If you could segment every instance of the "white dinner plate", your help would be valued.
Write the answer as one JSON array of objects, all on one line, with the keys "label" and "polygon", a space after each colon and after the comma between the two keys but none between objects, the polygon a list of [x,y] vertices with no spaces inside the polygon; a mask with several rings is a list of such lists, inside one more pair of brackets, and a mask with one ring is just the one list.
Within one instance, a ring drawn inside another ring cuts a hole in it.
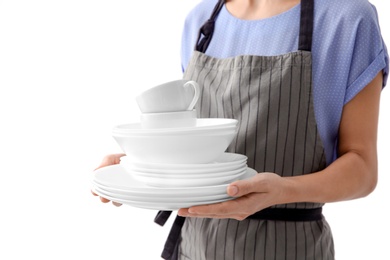
[{"label": "white dinner plate", "polygon": [[231,171],[221,171],[209,173],[197,173],[187,174],[186,172],[176,173],[151,173],[146,171],[140,170],[132,170],[125,167],[124,168],[129,174],[142,176],[154,178],[173,179],[200,179],[217,178],[237,175],[238,174],[244,171],[246,171],[247,166],[248,165],[244,164],[239,168]]},{"label": "white dinner plate", "polygon": [[187,202],[203,202],[219,200],[227,199],[232,198],[226,194],[210,195],[205,196],[201,195],[195,196],[183,196],[177,197],[179,196],[171,197],[155,197],[157,196],[152,197],[136,195],[126,195],[109,190],[93,185],[93,190],[97,192],[103,193],[114,198],[125,200],[144,202],[155,202],[153,203],[162,202],[166,203]]},{"label": "white dinner plate", "polygon": [[[164,195],[173,196],[182,196],[187,194],[191,195],[204,195],[219,194],[226,193],[227,184],[208,186],[198,187],[194,187],[170,188],[152,187],[145,184],[137,180],[125,171],[121,165],[117,164],[101,168],[94,171],[92,178],[93,183],[106,187],[128,193],[137,194],[153,194],[156,196]],[[246,179],[252,177],[256,174],[256,171],[248,167],[246,173],[242,175],[240,179]]]},{"label": "white dinner plate", "polygon": [[112,192],[116,194],[126,195],[144,198],[153,198],[157,197],[168,198],[175,198],[180,197],[185,198],[209,196],[220,195],[227,195],[226,191],[227,185],[222,189],[209,190],[206,194],[204,191],[194,190],[196,191],[190,190],[186,193],[178,194],[174,192],[170,192],[168,188],[161,192],[156,191],[152,192],[151,191],[147,192],[137,191],[125,189],[121,189],[115,188],[108,186],[92,181],[92,186],[100,188],[100,189]]},{"label": "white dinner plate", "polygon": [[204,201],[198,201],[176,202],[144,202],[135,200],[131,200],[121,199],[114,196],[111,196],[101,190],[95,190],[96,194],[109,200],[123,204],[128,205],[135,207],[147,209],[160,210],[177,210],[181,208],[187,208],[192,206],[212,204],[227,201],[232,199],[234,198],[230,197],[225,199],[212,200]]},{"label": "white dinner plate", "polygon": [[196,187],[217,185],[226,184],[234,181],[239,179],[243,175],[246,173],[246,167],[240,171],[234,174],[229,174],[229,175],[206,178],[198,178],[200,177],[192,178],[164,178],[164,176],[150,176],[142,174],[143,173],[133,172],[131,173],[134,178],[148,185],[156,187]]},{"label": "white dinner plate", "polygon": [[125,156],[121,158],[124,162],[131,166],[138,168],[147,169],[150,171],[154,170],[159,171],[163,171],[167,170],[171,172],[173,171],[190,170],[194,171],[201,170],[210,171],[215,170],[219,171],[220,170],[225,170],[230,168],[228,167],[233,167],[247,162],[247,156],[241,154],[225,152],[218,158],[214,161],[210,163],[200,164],[174,164],[156,163],[144,162],[132,161],[130,157]]},{"label": "white dinner plate", "polygon": [[241,163],[236,165],[216,168],[204,169],[175,169],[171,170],[167,169],[156,169],[140,168],[122,161],[119,163],[129,172],[133,171],[140,172],[146,174],[164,176],[181,177],[185,178],[186,177],[194,178],[196,176],[202,177],[207,176],[215,175],[214,177],[218,176],[227,175],[231,172],[231,175],[238,171],[243,169],[247,166],[246,162]]}]

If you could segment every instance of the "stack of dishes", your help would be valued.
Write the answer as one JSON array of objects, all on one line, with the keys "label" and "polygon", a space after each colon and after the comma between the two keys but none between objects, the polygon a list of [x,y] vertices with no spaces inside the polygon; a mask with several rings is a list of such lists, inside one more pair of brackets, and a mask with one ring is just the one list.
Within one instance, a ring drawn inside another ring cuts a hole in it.
[{"label": "stack of dishes", "polygon": [[[99,195],[113,201],[127,205],[146,209],[165,210],[176,210],[197,205],[209,204],[226,201],[232,199],[226,192],[228,183],[237,179],[245,179],[253,176],[257,173],[252,169],[246,167],[246,157],[238,154],[225,153],[219,158],[213,162],[206,164],[187,165],[187,164],[152,164],[137,162],[132,163],[128,157],[122,157],[121,164],[106,167],[96,170],[92,182],[94,191]],[[150,177],[146,180],[140,181],[142,174],[147,168],[149,172],[155,172],[158,177]],[[231,174],[235,168],[240,174]],[[136,175],[131,169],[139,169]],[[197,172],[198,174],[190,176],[190,172]],[[213,174],[221,176],[219,177],[209,177]],[[221,178],[217,181],[213,180],[216,178]],[[226,176],[228,176],[229,181],[226,181]],[[136,168],[141,166],[145,168]]]},{"label": "stack of dishes", "polygon": [[132,161],[130,157],[126,156],[122,157],[120,163],[127,172],[139,181],[151,186],[158,187],[174,188],[177,187],[196,187],[226,184],[238,179],[247,172],[247,157],[243,155],[231,153],[224,153],[223,155],[212,163],[204,164],[170,164],[148,163],[136,162]]},{"label": "stack of dishes", "polygon": [[140,122],[120,125],[113,128],[113,137],[126,155],[121,158],[120,164],[102,168],[95,171],[92,182],[94,191],[99,195],[113,201],[143,208],[162,210],[173,210],[203,204],[208,204],[225,201],[233,198],[228,196],[226,191],[228,184],[236,180],[252,177],[257,172],[247,167],[247,157],[243,155],[225,152],[237,133],[238,121],[234,119],[216,118],[197,118],[194,106],[199,96],[199,86],[193,81],[179,80],[160,85],[145,92],[136,98],[142,113]]}]

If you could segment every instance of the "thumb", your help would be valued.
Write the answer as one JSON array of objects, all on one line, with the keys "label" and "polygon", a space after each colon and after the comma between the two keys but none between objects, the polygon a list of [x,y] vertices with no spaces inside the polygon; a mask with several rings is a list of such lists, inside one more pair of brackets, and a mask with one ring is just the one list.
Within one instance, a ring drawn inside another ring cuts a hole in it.
[{"label": "thumb", "polygon": [[232,183],[228,186],[227,191],[228,195],[234,197],[240,197],[246,195],[255,191],[254,188],[254,183],[252,179],[248,179],[246,180],[240,180]]}]

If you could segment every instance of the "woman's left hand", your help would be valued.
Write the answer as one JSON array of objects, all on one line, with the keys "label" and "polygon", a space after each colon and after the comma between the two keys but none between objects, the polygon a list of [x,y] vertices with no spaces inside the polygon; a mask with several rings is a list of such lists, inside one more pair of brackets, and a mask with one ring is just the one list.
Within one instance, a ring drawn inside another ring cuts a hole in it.
[{"label": "woman's left hand", "polygon": [[244,219],[258,211],[259,211],[272,205],[284,203],[286,199],[288,180],[274,173],[264,172],[246,180],[235,181],[228,186],[227,191],[228,195],[237,198],[235,199],[215,204],[196,206],[179,210],[178,215],[185,217],[216,218],[222,219],[229,218],[240,220]]}]

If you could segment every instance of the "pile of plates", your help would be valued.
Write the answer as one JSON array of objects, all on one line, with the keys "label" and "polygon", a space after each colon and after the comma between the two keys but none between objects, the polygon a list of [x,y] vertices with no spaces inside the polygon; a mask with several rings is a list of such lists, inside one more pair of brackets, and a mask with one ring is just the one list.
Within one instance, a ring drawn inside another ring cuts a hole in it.
[{"label": "pile of plates", "polygon": [[229,183],[241,177],[247,170],[247,164],[246,166],[247,157],[243,155],[231,153],[224,153],[222,156],[212,163],[204,164],[166,164],[134,162],[130,157],[125,156],[121,158],[120,164],[122,164],[125,170],[136,179],[148,185],[158,187],[166,187],[170,188],[175,187],[194,187],[216,185]]},{"label": "pile of plates", "polygon": [[235,180],[249,178],[255,175],[256,171],[247,167],[246,163],[247,157],[243,155],[231,153],[225,153],[213,162],[205,164],[163,164],[157,163],[135,162],[126,156],[122,158],[120,164],[106,167],[96,170],[92,182],[94,191],[99,195],[103,197],[116,202],[141,208],[161,210],[176,210],[180,208],[185,208],[197,205],[209,204],[226,201],[232,199],[226,192],[227,187],[229,183]]}]

